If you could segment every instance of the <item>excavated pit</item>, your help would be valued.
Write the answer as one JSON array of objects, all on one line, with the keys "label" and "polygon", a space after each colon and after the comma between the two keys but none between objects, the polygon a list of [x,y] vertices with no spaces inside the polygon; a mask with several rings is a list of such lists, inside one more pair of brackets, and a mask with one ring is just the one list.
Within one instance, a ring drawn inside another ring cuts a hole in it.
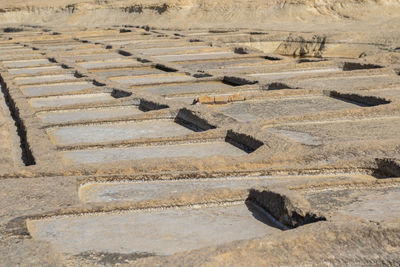
[{"label": "excavated pit", "polygon": [[201,118],[189,110],[185,109],[181,109],[178,113],[174,120],[174,122],[186,128],[196,132],[201,132],[206,131],[210,129],[215,129],[216,127],[217,126],[211,124],[207,121]]},{"label": "excavated pit", "polygon": [[366,64],[355,62],[345,62],[343,65],[343,71],[363,70],[368,69],[377,69],[382,68],[384,67],[376,64]]},{"label": "excavated pit", "polygon": [[395,178],[400,177],[400,163],[397,159],[391,158],[382,158],[384,159],[377,158],[376,160],[377,168],[375,171],[377,175],[378,178]]},{"label": "excavated pit", "polygon": [[387,104],[391,103],[391,101],[384,98],[377,97],[373,96],[366,96],[354,94],[347,94],[334,91],[330,91],[328,96],[338,99],[352,103],[362,106],[375,106]]},{"label": "excavated pit", "polygon": [[237,86],[250,85],[255,84],[258,82],[249,80],[243,78],[231,76],[225,76],[222,81],[225,84],[232,86]]},{"label": "excavated pit", "polygon": [[229,130],[226,135],[225,140],[226,142],[231,144],[234,146],[239,148],[248,153],[251,153],[255,151],[259,148],[265,144],[262,141],[258,140],[251,136],[244,134],[235,132],[231,130]]},{"label": "excavated pit", "polygon": [[307,224],[314,223],[320,221],[326,221],[326,218],[322,215],[315,213],[312,211],[307,209],[302,202],[292,195],[288,196],[286,192],[273,191],[268,189],[264,190],[259,190],[251,189],[249,195],[247,199],[248,202],[251,202],[258,206],[269,214],[274,218],[281,224],[286,227],[291,228],[295,228]]},{"label": "excavated pit", "polygon": [[294,88],[284,83],[277,82],[273,82],[262,86],[261,89],[264,90],[274,90],[291,89],[297,89],[299,88]]},{"label": "excavated pit", "polygon": [[162,104],[157,102],[151,101],[144,99],[139,99],[138,102],[139,102],[138,107],[140,111],[146,112],[154,110],[159,110],[169,108],[169,106],[165,104]]},{"label": "excavated pit", "polygon": [[22,153],[21,158],[23,163],[27,166],[36,165],[35,159],[30,146],[27,139],[27,130],[23,120],[21,119],[19,111],[16,106],[15,102],[10,93],[6,83],[0,74],[0,85],[3,96],[12,118],[14,120],[20,142],[21,151]]}]

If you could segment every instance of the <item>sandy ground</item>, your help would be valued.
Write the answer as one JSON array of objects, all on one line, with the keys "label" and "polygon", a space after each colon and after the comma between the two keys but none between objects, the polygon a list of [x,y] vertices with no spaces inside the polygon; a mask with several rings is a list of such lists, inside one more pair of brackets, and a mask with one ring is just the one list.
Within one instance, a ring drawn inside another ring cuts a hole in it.
[{"label": "sandy ground", "polygon": [[400,1],[235,1],[185,0],[145,1],[53,1],[31,0],[27,1],[0,1],[0,79],[2,90],[0,97],[0,266],[260,266],[398,266],[400,251],[400,159],[400,42],[399,21]]}]

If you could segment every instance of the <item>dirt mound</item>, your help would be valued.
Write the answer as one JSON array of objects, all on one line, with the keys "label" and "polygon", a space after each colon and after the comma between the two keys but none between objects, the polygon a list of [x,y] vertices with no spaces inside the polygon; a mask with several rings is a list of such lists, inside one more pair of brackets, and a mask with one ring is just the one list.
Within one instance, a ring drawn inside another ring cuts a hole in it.
[{"label": "dirt mound", "polygon": [[377,8],[385,13],[385,19],[395,17],[400,7],[399,1],[372,1],[368,0],[358,1],[297,1],[293,0],[287,1],[268,0],[238,1],[224,0],[220,1],[202,0],[172,0],[154,1],[131,0],[123,1],[89,0],[84,1],[68,0],[49,1],[45,0],[32,0],[28,1],[0,1],[0,21],[7,23],[55,24],[56,20],[58,25],[77,25],[92,26],[120,24],[148,24],[157,26],[187,28],[188,27],[263,27],[278,24],[285,24],[295,21],[299,22],[316,23],[339,21],[366,20],[377,16]]}]

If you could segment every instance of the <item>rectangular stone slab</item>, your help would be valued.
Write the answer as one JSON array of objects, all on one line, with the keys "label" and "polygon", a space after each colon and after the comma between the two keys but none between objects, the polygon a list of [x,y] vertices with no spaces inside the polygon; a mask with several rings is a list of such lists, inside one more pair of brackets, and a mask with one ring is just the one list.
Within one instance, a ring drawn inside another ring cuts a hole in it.
[{"label": "rectangular stone slab", "polygon": [[0,50],[4,50],[15,49],[19,49],[25,47],[21,45],[11,45],[9,46],[0,46]]},{"label": "rectangular stone slab", "polygon": [[132,147],[118,148],[94,149],[89,149],[69,151],[62,152],[63,159],[73,163],[80,164],[114,162],[124,160],[135,160],[155,158],[191,157],[200,158],[219,155],[222,156],[239,156],[246,155],[247,153],[236,147],[221,141],[214,142],[185,144],[166,145],[154,146]]},{"label": "rectangular stone slab", "polygon": [[[378,118],[363,119],[327,121],[310,123],[300,123],[274,128],[274,131],[283,131],[285,136],[291,139],[289,132],[294,132],[295,135],[299,136],[299,134],[305,135],[309,135],[310,138],[324,144],[327,143],[337,143],[362,141],[367,143],[382,140],[393,139],[398,139],[400,130],[400,118],[396,117],[376,117]],[[297,140],[295,138],[292,140],[303,143],[301,140]]]},{"label": "rectangular stone slab", "polygon": [[232,189],[238,190],[243,189],[247,189],[258,186],[264,186],[276,184],[294,178],[278,178],[272,179],[266,176],[264,177],[233,177],[221,178],[199,179],[187,179],[163,181],[139,181],[105,182],[91,183],[83,185],[79,188],[79,194],[80,200],[87,203],[94,202],[107,202],[130,201],[134,202],[145,201],[160,199],[165,199],[188,195],[201,191]]},{"label": "rectangular stone slab", "polygon": [[234,75],[235,74],[241,75],[246,74],[257,72],[261,70],[265,71],[265,68],[269,66],[274,66],[272,67],[280,66],[284,67],[290,64],[288,63],[280,63],[276,64],[276,63],[272,64],[266,60],[253,63],[245,63],[241,64],[241,63],[229,65],[222,68],[220,67],[212,68],[208,70],[217,71],[223,71],[223,73]]},{"label": "rectangular stone slab", "polygon": [[306,133],[296,131],[292,131],[277,129],[270,129],[270,131],[288,139],[293,141],[307,145],[314,146],[318,146],[323,144],[321,139],[319,137]]},{"label": "rectangular stone slab", "polygon": [[176,52],[180,52],[197,49],[205,49],[212,48],[209,46],[204,45],[200,46],[190,46],[170,47],[165,47],[155,48],[141,49],[137,49],[136,51],[145,55],[159,55]]},{"label": "rectangular stone slab", "polygon": [[385,88],[374,90],[363,92],[364,95],[370,95],[379,97],[393,100],[398,99],[400,98],[400,87],[396,87],[394,88]]},{"label": "rectangular stone slab", "polygon": [[97,61],[92,61],[90,62],[76,63],[82,67],[89,69],[103,68],[110,67],[118,67],[133,66],[137,66],[141,64],[141,63],[132,59],[127,59],[129,60],[117,60]]},{"label": "rectangular stone slab", "polygon": [[108,101],[114,99],[110,94],[106,93],[100,93],[96,94],[90,94],[74,95],[58,96],[54,96],[39,98],[33,98],[28,101],[34,108],[52,108],[72,105],[79,104],[86,104],[99,102],[104,101]]},{"label": "rectangular stone slab", "polygon": [[176,94],[189,93],[197,93],[199,94],[209,92],[214,92],[220,90],[228,89],[233,87],[218,81],[211,81],[209,82],[203,82],[183,83],[179,83],[167,85],[160,85],[149,87],[138,87],[136,88],[150,93],[157,94],[165,96],[166,95]]},{"label": "rectangular stone slab", "polygon": [[216,107],[219,111],[240,121],[246,121],[244,122],[253,121],[259,119],[275,118],[283,116],[291,116],[295,115],[316,113],[330,110],[353,109],[359,107],[358,105],[329,97],[321,96],[315,96],[311,97],[296,97],[284,99],[276,99],[256,101],[247,101],[234,103],[223,106]]},{"label": "rectangular stone slab", "polygon": [[30,67],[43,65],[50,64],[50,63],[48,59],[30,59],[28,60],[19,60],[7,61],[3,61],[3,64],[7,67],[11,68],[15,68]]},{"label": "rectangular stone slab", "polygon": [[111,107],[97,108],[85,109],[65,110],[61,111],[41,112],[36,115],[44,122],[47,123],[57,124],[76,122],[97,119],[105,119],[116,118],[126,116],[134,115],[142,113],[136,106],[123,106],[119,107]]},{"label": "rectangular stone slab", "polygon": [[103,42],[106,44],[114,46],[114,45],[117,46],[123,46],[131,44],[135,42],[134,40],[128,40],[122,41],[124,40],[121,40],[117,41],[111,41]]},{"label": "rectangular stone slab", "polygon": [[349,91],[353,90],[379,87],[382,88],[390,86],[393,84],[399,84],[399,76],[395,75],[381,74],[377,74],[375,75],[362,75],[343,77],[329,77],[319,78],[300,80],[298,84],[301,88],[308,88],[306,89],[314,88],[319,89],[344,90]]},{"label": "rectangular stone slab", "polygon": [[[159,38],[160,39],[141,40],[133,41],[131,46],[139,49],[142,48],[163,47],[182,46],[183,43],[181,39],[177,39],[175,40],[171,39]],[[187,44],[186,42],[185,45]]]},{"label": "rectangular stone slab", "polygon": [[76,76],[75,78],[74,75],[70,74],[60,74],[56,75],[47,75],[28,77],[19,77],[14,79],[16,83],[16,84],[21,85],[28,84],[45,83],[49,82],[66,81],[71,81],[76,80]]},{"label": "rectangular stone slab", "polygon": [[128,44],[143,40],[148,40],[149,37],[145,35],[141,35],[138,34],[134,35],[123,37],[116,37],[101,39],[103,38],[91,38],[92,42],[97,42],[105,44],[112,44],[121,45]]},{"label": "rectangular stone slab", "polygon": [[202,247],[219,245],[237,240],[242,240],[260,237],[280,232],[280,230],[274,227],[266,215],[253,206],[241,203],[236,205],[222,206],[199,206],[179,208],[170,208],[159,210],[151,210],[108,213],[88,215],[56,217],[39,220],[28,221],[27,226],[32,237],[37,240],[50,242],[55,249],[61,252],[71,254],[78,254],[89,251],[115,253],[146,253],[160,255],[169,255],[179,252],[202,248]]},{"label": "rectangular stone slab", "polygon": [[135,76],[119,77],[111,78],[111,80],[124,84],[135,85],[144,85],[146,84],[165,83],[181,82],[186,81],[193,80],[194,78],[190,76],[182,74],[171,74],[167,75],[163,74],[161,75],[147,75]]},{"label": "rectangular stone slab", "polygon": [[323,68],[321,69],[312,69],[306,70],[308,69],[299,70],[285,71],[279,72],[263,73],[249,74],[249,76],[257,78],[272,79],[278,79],[291,78],[299,76],[310,75],[315,74],[326,73],[337,72],[342,71],[341,68]]},{"label": "rectangular stone slab", "polygon": [[62,54],[61,53],[60,58],[65,59],[71,59],[77,62],[88,61],[99,61],[107,59],[110,60],[122,60],[125,58],[122,56],[117,55],[119,54],[113,53],[104,53],[100,54],[93,54],[73,55],[66,55]]},{"label": "rectangular stone slab", "polygon": [[325,188],[322,190],[314,190],[303,193],[304,197],[310,202],[312,206],[324,211],[336,211],[343,214],[377,222],[393,219],[400,219],[400,188],[395,185],[391,186],[366,187],[354,187]]},{"label": "rectangular stone slab", "polygon": [[[94,55],[99,54],[97,55],[108,54],[109,52],[109,50],[102,47],[95,47],[93,48],[86,48],[71,50],[67,50],[62,53],[64,55],[82,55],[89,54]],[[117,53],[116,55],[118,55]]]},{"label": "rectangular stone slab", "polygon": [[199,53],[189,54],[169,55],[155,56],[155,58],[161,60],[169,62],[178,61],[199,60],[221,58],[227,57],[235,55],[235,53],[234,52],[226,51],[222,51],[220,52],[213,52]]},{"label": "rectangular stone slab", "polygon": [[25,94],[23,95],[32,96],[37,96],[54,95],[66,93],[77,92],[95,87],[92,83],[86,82],[71,82],[69,83],[65,83],[47,84],[43,85],[25,86],[20,87],[21,91]]},{"label": "rectangular stone slab", "polygon": [[25,53],[25,52],[29,53],[34,52],[32,49],[28,48],[19,48],[15,49],[4,49],[0,50],[0,55],[8,54],[12,54]]},{"label": "rectangular stone slab", "polygon": [[11,61],[18,60],[22,60],[31,59],[38,58],[36,59],[42,58],[42,55],[32,50],[32,51],[23,52],[19,53],[1,53],[0,56],[0,60]]},{"label": "rectangular stone slab", "polygon": [[165,73],[164,71],[154,68],[149,67],[147,68],[136,68],[132,67],[134,68],[115,68],[96,70],[91,70],[90,72],[105,78],[109,78],[123,76],[132,76],[143,75],[160,74]]},{"label": "rectangular stone slab", "polygon": [[34,67],[26,68],[10,69],[8,70],[10,73],[15,75],[20,74],[37,74],[45,72],[49,72],[60,71],[63,69],[59,66],[47,66],[43,67]]},{"label": "rectangular stone slab", "polygon": [[186,105],[190,105],[193,104],[196,98],[196,96],[192,95],[190,96],[182,96],[176,97],[178,96],[170,97],[165,97],[165,99],[177,101],[179,101],[186,104]]},{"label": "rectangular stone slab", "polygon": [[186,135],[194,132],[193,131],[178,124],[170,120],[149,120],[151,121],[135,122],[109,123],[93,125],[71,126],[53,128],[47,131],[56,144],[67,145],[87,143],[97,143],[117,141],[145,138],[155,138],[179,136]]},{"label": "rectangular stone slab", "polygon": [[79,49],[96,48],[96,46],[94,45],[82,44],[75,42],[77,43],[67,44],[47,45],[43,46],[48,50],[72,50]]},{"label": "rectangular stone slab", "polygon": [[267,60],[257,57],[256,58],[236,59],[221,59],[207,60],[195,62],[191,62],[189,63],[184,61],[180,62],[176,62],[175,64],[178,64],[185,68],[187,68],[193,70],[202,69],[206,70],[210,69],[214,70],[218,69],[222,69],[229,66],[240,64],[254,64],[259,63],[261,64],[266,62]]}]

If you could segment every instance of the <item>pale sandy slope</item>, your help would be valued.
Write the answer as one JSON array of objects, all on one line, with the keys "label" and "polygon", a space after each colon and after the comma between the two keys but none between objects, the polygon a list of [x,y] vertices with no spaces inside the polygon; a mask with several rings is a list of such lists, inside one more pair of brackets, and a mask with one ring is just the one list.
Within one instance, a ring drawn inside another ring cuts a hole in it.
[{"label": "pale sandy slope", "polygon": [[[9,1],[1,0],[0,5],[0,23],[23,23],[96,26],[118,24],[148,24],[156,26],[187,28],[185,27],[229,27],[272,28],[281,27],[289,28],[294,27],[317,28],[321,26],[335,28],[338,22],[350,24],[355,21],[363,21],[366,25],[387,21],[398,16],[400,9],[400,0],[341,0],[337,1],[331,0],[289,0],[285,1],[273,0],[173,0],[119,0],[115,1],[99,0],[88,0],[84,1],[72,0],[59,0],[53,1],[47,0]],[[392,21],[387,27],[391,27],[394,25]]]}]

